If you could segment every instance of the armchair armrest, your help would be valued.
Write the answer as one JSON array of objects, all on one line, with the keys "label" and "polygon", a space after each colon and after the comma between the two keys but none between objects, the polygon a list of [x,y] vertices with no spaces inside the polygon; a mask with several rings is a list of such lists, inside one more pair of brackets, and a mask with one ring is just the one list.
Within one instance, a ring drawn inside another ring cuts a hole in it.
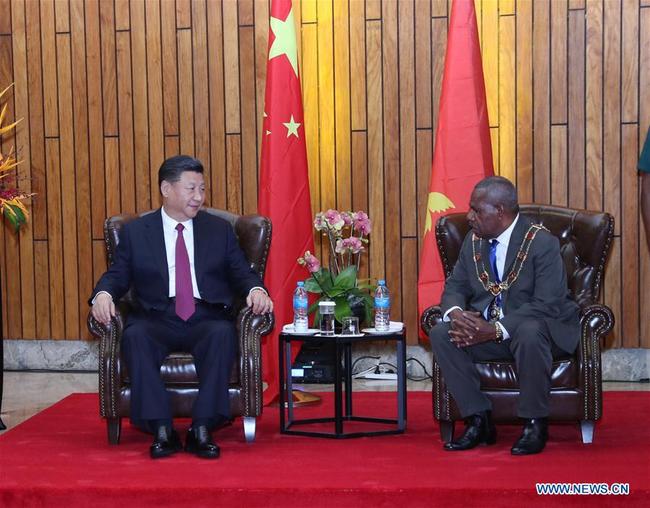
[{"label": "armchair armrest", "polygon": [[245,307],[238,314],[236,324],[239,339],[240,357],[240,374],[242,382],[242,416],[256,416],[262,413],[261,337],[268,334],[274,327],[274,313],[255,315],[250,307]]},{"label": "armchair armrest", "polygon": [[588,304],[581,307],[580,314],[581,331],[580,342],[577,349],[578,363],[580,367],[579,375],[584,393],[583,420],[598,420],[602,415],[601,392],[601,340],[614,326],[614,317],[610,308],[600,304]]},{"label": "armchair armrest", "polygon": [[582,329],[590,328],[593,334],[597,335],[599,338],[604,336],[613,328],[614,322],[614,317],[610,308],[604,305],[592,303],[581,307],[580,312],[580,320]]},{"label": "armchair armrest", "polygon": [[124,325],[124,318],[120,309],[116,307],[116,314],[108,325],[98,322],[89,311],[87,322],[88,328],[92,335],[99,340],[99,357],[98,361],[99,379],[100,416],[109,418],[118,416],[117,407],[118,393],[120,382],[119,362],[120,342]]},{"label": "armchair armrest", "polygon": [[438,306],[431,306],[424,311],[422,315],[420,324],[422,329],[425,333],[428,336],[432,328],[438,323],[442,321],[443,314],[441,308]]},{"label": "armchair armrest", "polygon": [[610,308],[604,305],[598,304],[589,304],[581,307],[580,312],[581,335],[580,340],[580,344],[577,352],[579,359],[589,365],[594,361],[600,361],[600,340],[613,328],[614,322],[614,317]]}]

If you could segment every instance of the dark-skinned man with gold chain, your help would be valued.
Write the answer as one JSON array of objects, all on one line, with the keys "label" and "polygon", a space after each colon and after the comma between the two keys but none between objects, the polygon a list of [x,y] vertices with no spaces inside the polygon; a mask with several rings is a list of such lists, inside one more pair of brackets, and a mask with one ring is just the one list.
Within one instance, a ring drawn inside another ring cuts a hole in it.
[{"label": "dark-skinned man with gold chain", "polygon": [[501,359],[515,360],[521,390],[516,414],[524,421],[523,432],[511,448],[512,455],[526,455],[542,452],[548,438],[550,376],[553,358],[575,352],[579,339],[579,312],[577,304],[570,298],[565,269],[560,253],[559,241],[542,226],[535,224],[520,214],[516,189],[507,178],[495,176],[479,181],[472,193],[467,218],[471,229],[464,241],[458,261],[446,283],[441,302],[443,322],[433,328],[430,335],[433,352],[447,385],[466,423],[463,434],[457,439],[445,444],[445,451],[460,451],[496,442],[496,429],[491,418],[491,401],[480,389],[479,375],[474,362]]}]

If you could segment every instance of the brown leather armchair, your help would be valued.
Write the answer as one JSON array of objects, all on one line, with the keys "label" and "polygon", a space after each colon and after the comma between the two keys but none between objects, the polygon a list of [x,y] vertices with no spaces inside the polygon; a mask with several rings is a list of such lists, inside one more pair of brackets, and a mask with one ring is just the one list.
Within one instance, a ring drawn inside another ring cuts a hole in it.
[{"label": "brown leather armchair", "polygon": [[[235,362],[231,375],[229,393],[232,416],[242,416],[246,441],[254,441],[256,417],[262,414],[261,338],[273,329],[274,319],[272,314],[254,315],[243,299],[235,303],[239,353],[239,361]],[[98,322],[89,314],[87,327],[100,342],[99,353],[99,380],[100,416],[106,418],[109,444],[119,444],[122,417],[129,416],[130,384],[126,364],[120,353],[120,344],[124,322],[132,301],[129,293],[119,302],[117,315],[107,327]],[[204,210],[228,221],[232,224],[240,245],[252,267],[263,277],[271,240],[271,224],[268,218],[255,215],[240,216],[224,211],[208,208]],[[198,390],[198,381],[192,356],[188,353],[171,353],[161,368],[161,373],[170,396],[174,417],[191,417],[191,409]],[[120,229],[124,223],[137,216],[113,216],[106,220],[104,226],[104,236],[109,266],[113,263]]]},{"label": "brown leather armchair", "polygon": [[[610,214],[575,210],[556,206],[522,205],[519,212],[544,226],[560,239],[561,251],[567,272],[570,292],[581,308],[581,336],[576,354],[553,360],[549,419],[580,422],[583,443],[592,443],[595,421],[601,418],[602,409],[600,340],[613,328],[614,316],[608,307],[597,303],[604,268],[613,236],[614,220]],[[495,421],[515,422],[518,394],[518,381],[514,362],[502,361],[476,363],[480,374],[482,390],[490,396],[493,406],[492,415]],[[446,278],[450,276],[459,255],[462,242],[469,229],[465,214],[457,213],[441,217],[436,224],[436,238]],[[441,438],[446,443],[453,439],[455,421],[461,419],[456,403],[447,390],[439,368],[434,359],[433,372],[433,414],[440,424]],[[432,327],[442,319],[441,309],[435,306],[426,309],[421,318],[421,328],[428,335]]]}]

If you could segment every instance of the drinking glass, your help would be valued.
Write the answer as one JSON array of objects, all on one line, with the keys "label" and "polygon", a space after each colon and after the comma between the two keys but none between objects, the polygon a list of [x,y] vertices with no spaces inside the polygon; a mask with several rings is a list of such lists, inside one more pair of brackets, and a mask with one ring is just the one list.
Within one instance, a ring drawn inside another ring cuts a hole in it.
[{"label": "drinking glass", "polygon": [[359,322],[358,317],[345,317],[342,322],[342,326],[341,335],[359,335]]},{"label": "drinking glass", "polygon": [[319,301],[320,325],[320,334],[326,336],[330,336],[334,335],[335,311],[335,301]]}]

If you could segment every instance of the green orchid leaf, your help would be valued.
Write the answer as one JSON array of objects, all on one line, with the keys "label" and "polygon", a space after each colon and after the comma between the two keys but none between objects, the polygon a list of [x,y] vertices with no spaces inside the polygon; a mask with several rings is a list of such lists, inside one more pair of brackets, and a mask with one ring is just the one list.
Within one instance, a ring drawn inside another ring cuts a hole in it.
[{"label": "green orchid leaf", "polygon": [[311,277],[305,280],[305,289],[309,292],[319,294],[329,294],[333,284],[332,277],[328,269],[320,269],[320,270],[311,274]]},{"label": "green orchid leaf", "polygon": [[305,283],[305,289],[307,292],[321,294],[322,290],[318,283],[313,277],[313,275],[309,278],[304,281]]},{"label": "green orchid leaf", "polygon": [[335,313],[335,319],[340,323],[342,323],[343,318],[353,315],[351,309],[346,297],[342,297],[334,300],[336,302]]},{"label": "green orchid leaf", "polygon": [[350,290],[350,289],[346,288],[342,288],[335,286],[334,285],[328,292],[329,297],[334,300],[346,296]]},{"label": "green orchid leaf", "polygon": [[374,297],[368,294],[364,294],[363,297],[365,305],[364,304],[365,310],[365,319],[366,323],[371,323],[373,316],[372,316],[374,304]]},{"label": "green orchid leaf", "polygon": [[369,295],[368,291],[364,290],[365,289],[358,287],[354,287],[356,288],[353,288],[348,291],[350,295],[353,295],[358,297],[362,297],[365,295]]},{"label": "green orchid leaf", "polygon": [[356,283],[356,279],[357,271],[355,266],[349,266],[339,273],[335,280],[334,289],[349,289],[355,287]]},{"label": "green orchid leaf", "polygon": [[308,314],[310,314],[318,310],[318,304],[320,300],[321,299],[319,299],[308,308]]}]

